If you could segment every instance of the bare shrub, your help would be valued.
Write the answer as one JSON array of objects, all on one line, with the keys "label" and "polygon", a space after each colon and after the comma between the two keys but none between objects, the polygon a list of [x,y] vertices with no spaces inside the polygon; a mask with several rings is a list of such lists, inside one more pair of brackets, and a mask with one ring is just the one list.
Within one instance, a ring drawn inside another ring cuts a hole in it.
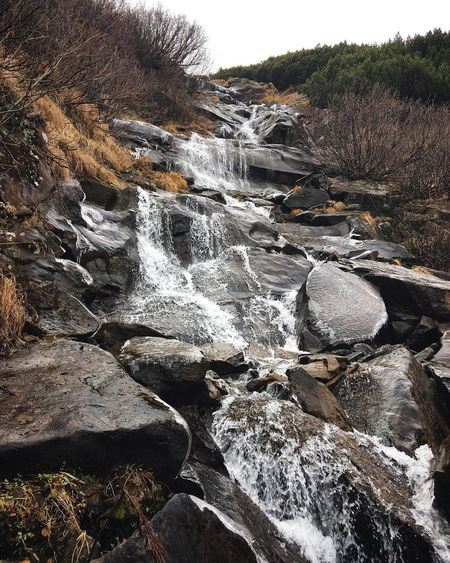
[{"label": "bare shrub", "polygon": [[344,176],[350,179],[362,179],[374,181],[394,181],[408,195],[416,197],[427,197],[448,194],[450,125],[448,107],[425,105],[419,102],[397,99],[385,91],[377,88],[367,95],[347,94],[334,99],[328,111],[315,110],[307,126],[307,134],[303,142],[308,149],[314,152],[330,173]]},{"label": "bare shrub", "polygon": [[24,300],[22,295],[18,288],[15,278],[0,275],[0,355],[8,354],[13,347],[18,343],[22,334],[25,322],[25,313]]}]

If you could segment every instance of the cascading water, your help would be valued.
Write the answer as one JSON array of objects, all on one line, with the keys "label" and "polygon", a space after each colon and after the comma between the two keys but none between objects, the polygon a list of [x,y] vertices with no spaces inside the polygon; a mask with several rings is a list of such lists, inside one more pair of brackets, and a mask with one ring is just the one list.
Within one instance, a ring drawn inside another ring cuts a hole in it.
[{"label": "cascading water", "polygon": [[[306,558],[313,563],[385,561],[391,563],[407,563],[410,559],[408,542],[414,542],[414,538],[402,529],[388,503],[403,501],[410,485],[413,489],[412,502],[404,510],[410,520],[425,529],[425,533],[435,545],[436,551],[433,555],[436,561],[449,562],[450,541],[438,515],[432,508],[432,495],[427,484],[429,472],[429,450],[426,446],[418,450],[416,460],[392,448],[383,447],[376,440],[362,434],[348,434],[333,426],[320,423],[301,413],[300,408],[292,403],[275,399],[267,394],[253,394],[249,396],[236,396],[225,399],[222,408],[215,413],[212,429],[216,441],[221,448],[229,471],[245,491],[266,513],[288,539],[299,544]],[[413,549],[421,550],[420,541]],[[378,502],[370,498],[369,489]],[[385,511],[380,510],[379,505],[385,505]],[[388,477],[392,482],[382,483]]]},{"label": "cascading water", "polygon": [[[288,541],[297,542],[307,560],[316,563],[385,561],[391,563],[406,563],[415,559],[413,553],[424,548],[412,533],[397,523],[395,493],[405,505],[403,517],[412,525],[420,527],[436,548],[433,561],[450,562],[450,550],[440,518],[432,508],[432,493],[429,489],[429,449],[420,450],[415,459],[392,448],[384,448],[375,439],[358,433],[348,434],[303,413],[298,405],[264,394],[245,394],[241,383],[213,416],[212,433],[223,453],[228,471],[244,491],[262,508]],[[269,211],[250,202],[241,202],[231,196],[237,191],[245,191],[248,184],[244,144],[258,142],[251,124],[258,112],[255,108],[249,121],[237,128],[236,139],[205,139],[194,133],[189,141],[181,143],[178,164],[186,175],[193,177],[197,187],[222,191],[227,205],[207,213],[197,196],[160,195],[138,190],[137,234],[141,267],[140,280],[126,309],[132,310],[132,320],[143,322],[191,342],[230,342],[243,349],[253,340],[274,350],[280,346],[295,352],[295,302],[299,285],[281,293],[267,290],[256,267],[257,259],[247,239],[232,237],[225,213],[244,213],[268,222]],[[175,200],[189,219],[187,239],[189,260],[179,258],[171,217],[165,203]],[[290,360],[275,360],[270,366],[280,372],[289,367]],[[377,480],[377,471],[393,480],[387,488]],[[364,452],[368,470],[358,466],[357,452]],[[302,428],[309,428],[310,432],[302,436]]]}]

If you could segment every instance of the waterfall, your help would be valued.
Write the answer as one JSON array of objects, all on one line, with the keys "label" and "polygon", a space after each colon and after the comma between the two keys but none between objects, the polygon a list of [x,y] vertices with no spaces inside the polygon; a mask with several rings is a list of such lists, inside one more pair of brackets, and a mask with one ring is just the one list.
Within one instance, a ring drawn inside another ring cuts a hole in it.
[{"label": "waterfall", "polygon": [[[299,545],[306,559],[314,563],[372,562],[406,563],[423,560],[450,563],[450,549],[447,528],[432,506],[433,494],[430,476],[431,452],[427,446],[418,449],[415,458],[380,444],[377,439],[357,432],[347,433],[303,412],[297,404],[271,396],[268,392],[248,394],[242,390],[246,383],[244,375],[240,383],[229,382],[234,391],[215,413],[211,430],[231,476],[272,521],[286,541]],[[260,376],[274,370],[281,374],[296,361],[288,352],[297,352],[295,321],[297,287],[271,285],[272,276],[277,279],[279,265],[264,248],[254,248],[255,242],[239,227],[252,221],[267,228],[271,207],[260,198],[242,202],[236,192],[250,192],[245,146],[250,143],[259,143],[254,128],[259,109],[255,106],[249,119],[237,127],[234,139],[203,138],[194,132],[188,141],[181,140],[176,164],[186,176],[192,177],[197,188],[221,191],[226,206],[195,195],[153,194],[138,188],[137,247],[140,259],[139,281],[126,307],[133,321],[142,322],[190,343],[229,342],[245,351],[254,342],[267,347],[258,358]],[[173,217],[183,216],[182,235],[174,230]],[[430,560],[428,545],[436,547]],[[180,239],[184,253],[180,258]],[[318,262],[307,258],[317,268]],[[270,283],[264,285],[264,274]],[[87,219],[97,221],[92,214]],[[280,347],[284,353],[277,356]]]},{"label": "waterfall", "polygon": [[182,144],[179,165],[185,175],[193,177],[196,186],[220,191],[231,192],[238,190],[245,191],[247,186],[247,163],[243,144],[234,140],[215,138],[202,138],[197,133],[193,133],[188,141]]},{"label": "waterfall", "polygon": [[[409,563],[404,553],[408,539],[399,528],[387,505],[384,514],[378,507],[379,503],[388,504],[383,496],[375,503],[359,490],[373,489],[376,495],[381,487],[374,479],[368,462],[372,463],[383,479],[383,470],[394,480],[409,479],[414,492],[409,514],[428,534],[436,547],[436,561],[449,561],[449,538],[439,516],[432,508],[432,493],[429,489],[430,451],[427,445],[418,450],[416,460],[393,448],[383,447],[374,439],[361,434],[349,435],[334,426],[315,424],[313,436],[308,426],[317,420],[308,421],[297,406],[292,403],[275,399],[266,394],[253,394],[246,397],[233,396],[225,399],[221,409],[215,413],[212,429],[216,441],[222,450],[228,471],[244,490],[266,513],[287,539],[296,542],[311,563],[319,563],[384,561],[390,563]],[[355,442],[365,452],[360,459],[355,456]]]},{"label": "waterfall", "polygon": [[[201,341],[206,342],[215,340],[229,342],[241,347],[245,344],[232,322],[232,315],[196,289],[189,270],[183,267],[173,250],[173,242],[170,229],[170,218],[162,203],[159,202],[149,193],[139,187],[138,194],[137,232],[139,254],[141,262],[140,281],[132,296],[132,303],[128,306],[132,311],[133,321],[146,322],[162,330],[172,325],[175,317],[180,330],[188,341]],[[195,252],[199,255],[203,252],[204,246]],[[207,254],[211,251],[208,245]]]}]

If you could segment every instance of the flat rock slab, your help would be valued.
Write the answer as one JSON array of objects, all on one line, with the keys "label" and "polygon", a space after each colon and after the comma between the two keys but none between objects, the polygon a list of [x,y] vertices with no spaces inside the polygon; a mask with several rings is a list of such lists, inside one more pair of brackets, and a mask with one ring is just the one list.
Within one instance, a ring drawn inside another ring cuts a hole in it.
[{"label": "flat rock slab", "polygon": [[154,337],[136,337],[127,341],[122,348],[119,360],[134,379],[158,394],[170,396],[177,391],[181,394],[193,384],[198,384],[204,380],[209,364],[202,352],[197,346],[176,340]]},{"label": "flat rock slab", "polygon": [[23,349],[0,363],[0,471],[5,474],[56,470],[64,464],[95,472],[110,468],[119,463],[138,463],[150,466],[157,474],[169,480],[178,473],[189,451],[190,435],[186,422],[175,410],[130,378],[111,354],[94,346],[67,340],[59,340],[52,342],[38,342]]},{"label": "flat rock slab", "polygon": [[387,312],[383,301],[377,288],[365,280],[353,274],[345,273],[335,266],[330,264],[320,264],[311,271],[304,287],[299,293],[298,300],[298,320],[299,348],[310,351],[318,351],[327,346],[348,343],[360,342],[373,339],[387,320]]},{"label": "flat rock slab", "polygon": [[340,237],[342,236],[323,236],[315,237],[305,236],[307,237],[297,239],[297,243],[308,249],[316,251],[322,254],[335,254],[339,256],[350,257],[355,254],[367,253],[374,253],[380,260],[391,260],[395,259],[406,260],[411,260],[414,258],[402,245],[386,241],[372,240],[359,240]]},{"label": "flat rock slab", "polygon": [[431,274],[416,271],[397,265],[365,260],[355,260],[347,261],[341,260],[338,265],[342,268],[351,270],[367,278],[380,288],[381,293],[387,304],[391,303],[396,308],[400,302],[405,309],[423,314],[442,322],[450,322],[450,281]]}]

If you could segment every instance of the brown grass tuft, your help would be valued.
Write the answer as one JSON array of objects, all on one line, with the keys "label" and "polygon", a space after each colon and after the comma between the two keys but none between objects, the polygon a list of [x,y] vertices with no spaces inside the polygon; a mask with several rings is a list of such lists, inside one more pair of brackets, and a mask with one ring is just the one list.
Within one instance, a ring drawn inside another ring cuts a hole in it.
[{"label": "brown grass tuft", "polygon": [[291,217],[295,217],[299,215],[303,212],[303,210],[299,208],[292,209],[289,215]]},{"label": "brown grass tuft", "polygon": [[180,193],[188,193],[188,184],[185,178],[184,178],[179,174],[175,172],[153,172],[152,179],[158,188],[169,192]]},{"label": "brown grass tuft", "polygon": [[277,105],[287,105],[298,108],[302,108],[309,107],[309,101],[307,96],[298,93],[294,88],[290,88],[283,92],[279,92],[273,88],[271,90],[269,87],[261,102],[270,105],[276,104]]},{"label": "brown grass tuft", "polygon": [[13,276],[9,277],[0,274],[0,355],[5,355],[9,353],[14,346],[18,343],[23,332],[25,321],[25,313],[24,298],[17,285],[16,280]]},{"label": "brown grass tuft", "polygon": [[116,545],[118,538],[128,537],[137,531],[144,540],[150,553],[158,563],[164,563],[165,550],[153,533],[149,519],[163,506],[168,492],[157,482],[148,470],[132,466],[124,466],[117,469],[104,479],[62,471],[56,473],[36,475],[25,480],[19,477],[13,480],[0,481],[0,534],[2,538],[2,555],[13,561],[70,561],[74,563],[85,563],[91,560],[95,553],[108,551]]},{"label": "brown grass tuft", "polygon": [[72,120],[68,118],[57,103],[48,97],[42,97],[35,102],[35,109],[43,117],[45,129],[48,139],[48,148],[52,162],[52,167],[57,176],[66,182],[73,172],[80,179],[91,179],[121,188],[126,185],[117,175],[131,165],[132,159],[129,151],[119,145],[110,134],[106,125],[100,124],[97,111],[94,106],[82,105],[73,110]]},{"label": "brown grass tuft", "polygon": [[372,226],[376,226],[377,224],[377,219],[372,216],[370,212],[366,211],[365,211],[360,214],[360,218],[369,225]]},{"label": "brown grass tuft", "polygon": [[345,209],[345,205],[344,202],[338,201],[334,201],[334,200],[329,202],[327,206],[323,208],[323,213],[328,214],[338,213],[343,211]]}]

